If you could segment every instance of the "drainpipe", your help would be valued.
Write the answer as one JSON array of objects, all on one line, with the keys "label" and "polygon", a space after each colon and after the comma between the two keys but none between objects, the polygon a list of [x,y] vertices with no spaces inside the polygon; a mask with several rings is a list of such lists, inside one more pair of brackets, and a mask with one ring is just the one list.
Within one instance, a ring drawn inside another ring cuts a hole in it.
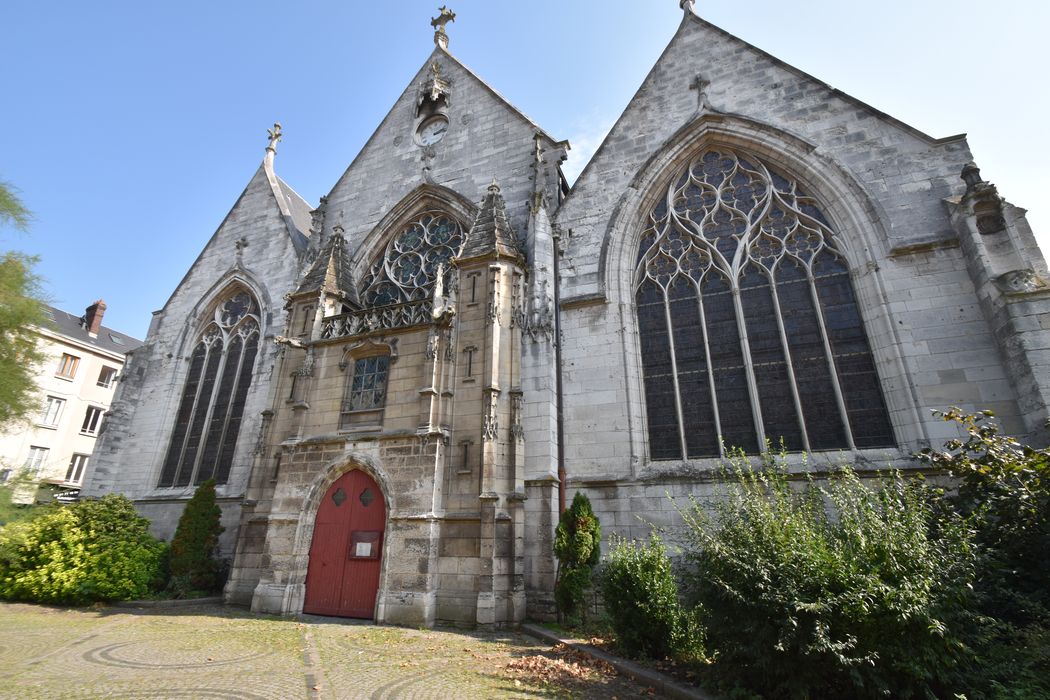
[{"label": "drainpipe", "polygon": [[564,513],[566,509],[566,481],[564,435],[562,358],[561,351],[560,300],[560,233],[557,227],[553,227],[552,235],[553,243],[554,297],[554,341],[556,372],[556,418],[557,440],[557,465],[559,514]]}]

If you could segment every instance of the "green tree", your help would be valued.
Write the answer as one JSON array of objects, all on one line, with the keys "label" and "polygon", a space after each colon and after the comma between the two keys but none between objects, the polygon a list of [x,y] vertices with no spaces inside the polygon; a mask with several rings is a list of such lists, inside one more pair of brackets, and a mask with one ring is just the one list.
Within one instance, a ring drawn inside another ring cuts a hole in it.
[{"label": "green tree", "polygon": [[584,594],[590,583],[592,571],[600,559],[600,544],[601,530],[599,521],[593,512],[589,499],[582,492],[577,492],[570,507],[562,513],[555,534],[554,551],[559,563],[555,591],[555,598],[560,617],[574,624],[584,611]]},{"label": "green tree", "polygon": [[[0,428],[25,417],[37,408],[34,377],[36,367],[44,358],[37,345],[37,337],[33,328],[46,324],[39,279],[32,271],[37,259],[14,251],[0,254]],[[9,185],[0,181],[0,225],[9,225],[25,231],[31,218],[30,214]]]},{"label": "green tree", "polygon": [[222,583],[220,574],[221,566],[215,557],[219,536],[224,529],[220,524],[221,511],[216,502],[215,481],[210,479],[202,483],[188,502],[179,521],[170,549],[170,564],[171,580],[168,588],[177,595],[186,595],[194,591],[207,592],[216,591]]}]

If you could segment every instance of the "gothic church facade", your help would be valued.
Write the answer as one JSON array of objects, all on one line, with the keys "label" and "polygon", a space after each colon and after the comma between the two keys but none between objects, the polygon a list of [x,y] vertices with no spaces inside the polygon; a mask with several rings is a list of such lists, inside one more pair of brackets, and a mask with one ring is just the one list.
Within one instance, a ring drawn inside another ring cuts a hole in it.
[{"label": "gothic church facade", "polygon": [[405,624],[503,625],[550,613],[555,567],[550,547],[560,507],[577,490],[589,494],[606,532],[636,537],[675,521],[674,499],[717,496],[713,477],[728,445],[756,454],[766,443],[783,444],[796,468],[820,471],[844,460],[871,469],[906,463],[910,452],[953,435],[931,408],[993,409],[1009,433],[1043,444],[1050,397],[1050,275],[1021,209],[1008,204],[979,174],[963,137],[932,139],[704,21],[686,0],[678,31],[607,138],[571,189],[559,169],[569,146],[530,121],[448,52],[447,11],[434,21],[436,47],[362,151],[318,206],[309,205],[275,174],[276,126],[261,166],[154,322],[125,372],[83,495],[124,492],[167,538],[197,483],[216,479],[226,530],[222,547],[233,563],[225,598],[263,612],[335,614]]}]

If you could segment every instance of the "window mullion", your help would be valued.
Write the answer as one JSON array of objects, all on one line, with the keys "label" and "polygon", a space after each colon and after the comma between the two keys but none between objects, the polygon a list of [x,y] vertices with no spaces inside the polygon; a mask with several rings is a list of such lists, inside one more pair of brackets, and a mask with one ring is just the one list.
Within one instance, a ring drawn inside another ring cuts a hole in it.
[{"label": "window mullion", "polygon": [[[232,415],[234,406],[234,400],[237,395],[237,391],[241,376],[241,371],[246,353],[247,345],[247,341],[242,335],[241,350],[235,370],[234,381],[230,391],[230,400],[227,407],[222,427],[217,445],[217,451],[215,461],[215,469],[211,472],[214,474],[218,467],[219,461],[222,459],[223,449],[231,415]],[[219,383],[221,384],[221,374],[219,374]]]},{"label": "window mullion", "polygon": [[188,485],[194,485],[203,456],[204,448],[206,444],[215,403],[216,397],[220,389],[228,355],[228,338],[224,336],[222,345],[220,358],[208,403],[197,450]]},{"label": "window mullion", "polygon": [[184,466],[184,459],[190,436],[194,419],[200,403],[200,398],[202,391],[204,377],[207,371],[208,361],[214,349],[214,344],[206,346],[205,356],[202,360],[199,378],[195,393],[193,407],[188,417],[186,434],[183,439],[176,468],[172,476],[171,486],[173,487],[177,484]]},{"label": "window mullion", "polygon": [[699,315],[701,327],[710,394],[710,399],[712,407],[716,433],[718,437],[718,448],[720,457],[724,457],[725,448],[721,425],[713,366],[711,356],[706,317],[699,282],[696,286],[696,297],[699,309]]},{"label": "window mullion", "polygon": [[766,443],[766,439],[757,386],[742,303],[738,277],[738,273],[730,278],[731,291],[739,336],[741,345],[746,378],[759,450],[764,451]]},{"label": "window mullion", "polygon": [[787,338],[784,324],[775,280],[771,271],[770,276],[770,287],[777,324],[785,359],[785,363],[789,380],[789,384],[796,410],[796,417],[800,427],[804,452],[811,452],[810,443],[795,375],[790,348]]},{"label": "window mullion", "polygon": [[676,415],[679,431],[679,436],[682,458],[683,460],[688,459],[688,455],[686,443],[682,404],[679,382],[675,348],[674,333],[666,289],[663,292],[664,306],[669,344],[673,385],[674,386]]},{"label": "window mullion", "polygon": [[832,385],[836,401],[845,430],[849,449],[856,450],[852,428],[849,420],[844,398],[839,379],[836,365],[828,334],[824,317],[824,310],[820,302],[816,289],[815,280],[811,271],[807,270],[807,280],[819,327],[827,361]]}]

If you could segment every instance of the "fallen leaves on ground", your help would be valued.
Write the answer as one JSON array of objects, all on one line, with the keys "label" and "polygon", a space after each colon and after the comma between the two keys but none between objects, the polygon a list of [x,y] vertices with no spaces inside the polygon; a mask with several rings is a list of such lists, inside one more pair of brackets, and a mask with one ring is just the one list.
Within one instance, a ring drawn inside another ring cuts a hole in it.
[{"label": "fallen leaves on ground", "polygon": [[591,680],[595,675],[612,676],[616,675],[616,670],[611,664],[583,653],[565,644],[558,644],[547,654],[538,654],[521,657],[510,661],[505,668],[514,675],[526,676],[533,680],[551,683],[563,682],[569,680]]}]

